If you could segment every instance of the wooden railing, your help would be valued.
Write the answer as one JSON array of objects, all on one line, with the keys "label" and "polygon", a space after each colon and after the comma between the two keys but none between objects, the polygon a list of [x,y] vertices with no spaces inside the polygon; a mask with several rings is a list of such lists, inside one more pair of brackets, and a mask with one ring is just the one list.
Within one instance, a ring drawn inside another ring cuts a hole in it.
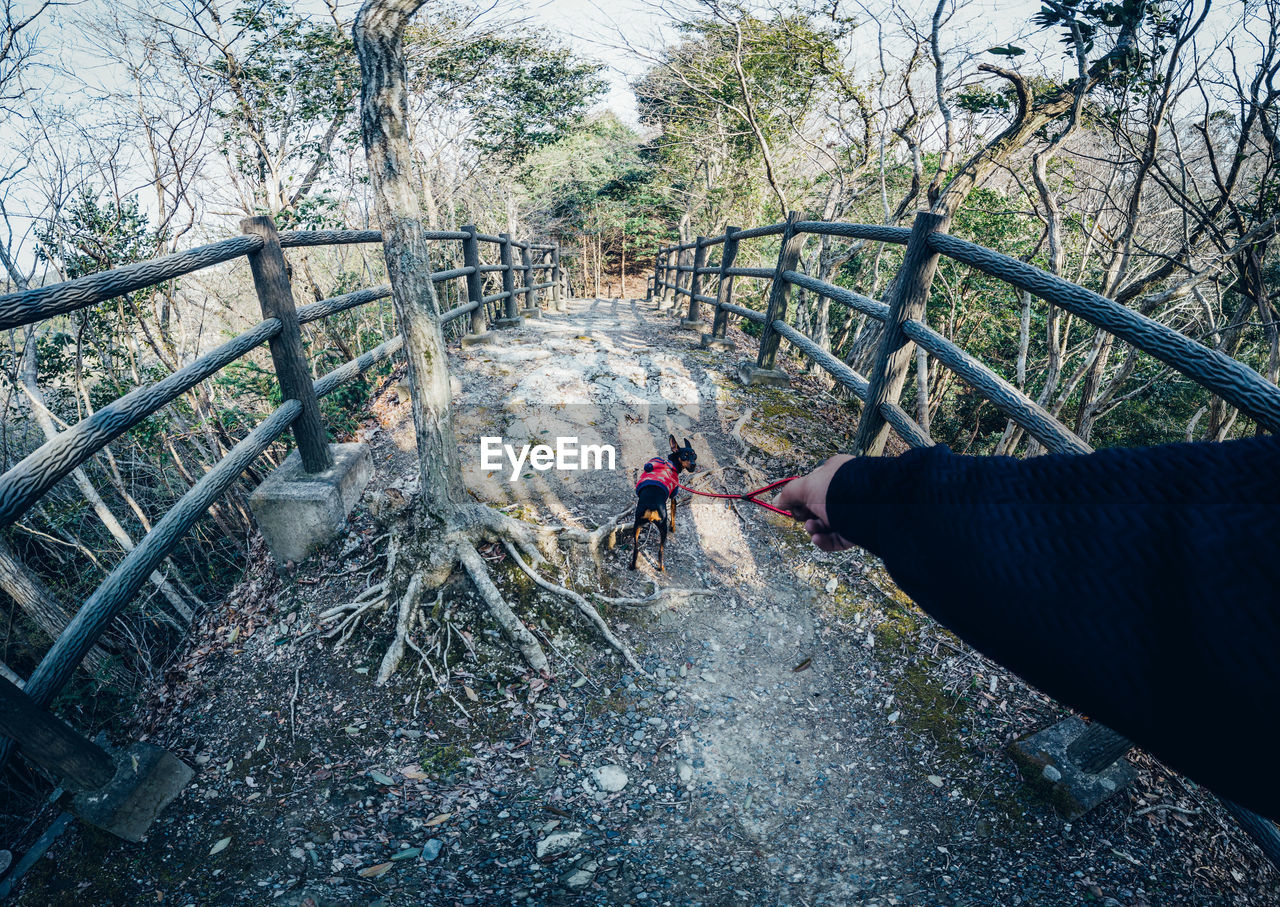
[{"label": "wooden railing", "polygon": [[[46,708],[115,618],[194,524],[271,444],[291,428],[307,472],[321,472],[333,463],[317,400],[398,352],[403,343],[399,334],[313,381],[302,343],[301,326],[391,296],[390,286],[364,289],[296,308],[282,250],[289,248],[382,242],[379,231],[307,231],[278,233],[269,217],[243,220],[244,235],[159,258],[41,288],[0,296],[0,330],[22,327],[241,257],[248,259],[264,320],[152,385],[127,393],[50,440],[0,476],[0,528],[13,524],[60,480],[111,442],[196,385],[263,344],[269,347],[284,401],[179,499],[90,595],[21,687],[0,676],[0,741],[0,767],[16,744],[23,754],[64,781],[66,789],[87,792],[102,786],[111,775],[111,758],[101,748],[70,729]],[[562,310],[567,293],[558,246],[483,234],[468,225],[459,231],[429,231],[425,238],[438,243],[460,243],[460,266],[432,273],[435,284],[466,280],[465,301],[440,315],[445,328],[468,314],[471,334],[483,333],[488,325],[511,326],[538,309],[540,291],[550,290],[553,307]],[[488,274],[501,275],[502,291],[483,295]],[[481,246],[497,246],[497,263],[482,263]]]},{"label": "wooden railing", "polygon": [[[724,234],[659,249],[647,293],[663,302],[688,299],[684,325],[695,328],[702,324],[701,305],[713,306],[715,314],[707,340],[724,340],[730,314],[763,326],[755,367],[773,371],[780,339],[784,339],[864,404],[851,448],[858,455],[881,455],[890,427],[911,447],[932,446],[932,438],[898,403],[916,344],[960,378],[1052,453],[1090,453],[1093,448],[1045,409],[983,363],[928,326],[926,314],[931,284],[940,256],[946,256],[1040,298],[1116,336],[1180,372],[1240,410],[1270,433],[1280,433],[1280,389],[1248,366],[1131,309],[1024,262],[943,232],[945,221],[938,215],[921,211],[910,228],[802,220],[794,214],[785,222],[742,230],[730,227]],[[905,254],[887,304],[798,272],[796,266],[808,236],[833,236],[906,246]],[[791,287],[801,287],[883,324],[870,377],[864,376],[786,322]],[[1066,758],[1080,771],[1094,775],[1124,756],[1133,744],[1119,734],[1095,722],[1067,748]],[[1280,835],[1275,824],[1225,800],[1224,804],[1278,867],[1280,863]],[[763,237],[781,237],[774,268],[736,267],[740,242]],[[732,303],[736,278],[769,281],[766,311],[756,311]],[[707,265],[708,249],[722,246],[720,261]],[[715,276],[716,294],[704,292],[702,279]]]}]

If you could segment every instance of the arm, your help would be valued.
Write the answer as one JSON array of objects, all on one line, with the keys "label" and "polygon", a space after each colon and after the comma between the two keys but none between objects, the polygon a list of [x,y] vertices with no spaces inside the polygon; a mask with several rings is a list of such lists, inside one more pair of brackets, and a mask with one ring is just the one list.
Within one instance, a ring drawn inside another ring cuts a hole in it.
[{"label": "arm", "polygon": [[1269,746],[1280,683],[1280,440],[1263,439],[1043,457],[1028,460],[955,456],[944,448],[916,450],[897,458],[866,458],[839,462],[821,496],[817,484],[786,489],[779,506],[798,505],[816,542],[830,549],[856,543],[881,557],[895,580],[919,605],[969,643],[1069,705],[1087,712],[1214,790],[1269,815],[1280,815],[1280,791],[1268,781],[1274,762]]}]

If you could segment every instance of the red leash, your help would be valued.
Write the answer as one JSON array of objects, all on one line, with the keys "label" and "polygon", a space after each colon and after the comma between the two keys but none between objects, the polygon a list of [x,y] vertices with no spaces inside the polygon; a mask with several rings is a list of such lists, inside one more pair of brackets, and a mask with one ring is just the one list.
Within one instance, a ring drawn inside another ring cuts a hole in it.
[{"label": "red leash", "polygon": [[778,480],[759,489],[739,494],[720,494],[696,490],[678,483],[678,487],[695,495],[716,498],[748,501],[774,512],[787,517],[793,517],[792,513],[781,509],[763,501],[758,500],[756,496],[768,492],[795,480],[799,476],[793,476]]}]

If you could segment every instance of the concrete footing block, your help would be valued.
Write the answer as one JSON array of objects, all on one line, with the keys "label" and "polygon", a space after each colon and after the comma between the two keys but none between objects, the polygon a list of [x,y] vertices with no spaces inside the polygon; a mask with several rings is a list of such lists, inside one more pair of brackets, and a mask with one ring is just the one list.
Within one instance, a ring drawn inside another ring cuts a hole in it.
[{"label": "concrete footing block", "polygon": [[701,319],[694,319],[682,318],[680,323],[681,329],[700,332],[707,328],[707,323]]},{"label": "concrete footing block", "polygon": [[154,820],[169,803],[178,796],[194,775],[191,768],[163,749],[148,743],[135,743],[128,751],[116,757],[117,769],[115,777],[106,787],[94,792],[77,794],[73,799],[71,810],[78,818],[128,841],[139,842]]},{"label": "concrete footing block", "polygon": [[334,465],[324,472],[311,474],[305,472],[298,452],[294,451],[250,496],[250,507],[277,562],[300,562],[313,552],[337,538],[346,525],[346,517],[359,499],[372,474],[372,459],[367,445],[359,443],[331,444]]},{"label": "concrete footing block", "polygon": [[735,344],[726,338],[717,338],[710,334],[703,334],[701,338],[700,345],[702,349],[727,350],[732,350],[736,348]]},{"label": "concrete footing block", "polygon": [[1136,772],[1124,758],[1119,759],[1097,774],[1089,774],[1074,765],[1067,757],[1067,748],[1089,725],[1079,717],[1071,717],[1043,730],[1014,741],[1010,746],[1010,753],[1023,768],[1030,783],[1041,790],[1064,818],[1071,820],[1086,813],[1133,782]]},{"label": "concrete footing block", "polygon": [[501,318],[494,321],[492,326],[496,329],[518,329],[524,326],[525,320],[523,317],[517,316],[512,318]]},{"label": "concrete footing block", "polygon": [[495,336],[490,330],[483,333],[473,334],[466,334],[461,337],[461,344],[464,346],[472,346],[488,344],[495,342]]},{"label": "concrete footing block", "polygon": [[520,310],[520,315],[526,318],[531,318],[538,319],[542,318],[543,313],[541,309],[537,308],[528,308]]},{"label": "concrete footing block", "polygon": [[745,386],[761,386],[788,387],[790,382],[789,375],[784,371],[773,369],[763,369],[758,367],[753,363],[743,361],[738,364],[738,379]]},{"label": "concrete footing block", "polygon": [[675,301],[660,300],[657,309],[661,312],[666,312],[675,308]]}]

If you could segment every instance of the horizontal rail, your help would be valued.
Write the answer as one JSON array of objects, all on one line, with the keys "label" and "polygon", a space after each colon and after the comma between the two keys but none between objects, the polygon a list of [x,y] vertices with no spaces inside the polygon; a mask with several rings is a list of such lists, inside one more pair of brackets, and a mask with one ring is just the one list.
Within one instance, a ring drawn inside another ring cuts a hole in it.
[{"label": "horizontal rail", "polygon": [[521,290],[536,291],[550,288],[554,286],[554,281],[547,281],[547,282],[535,284]]},{"label": "horizontal rail", "polygon": [[506,299],[511,296],[518,295],[519,291],[513,291],[507,292],[505,291],[485,296],[481,300],[481,304],[488,304],[497,301]]},{"label": "horizontal rail", "polygon": [[908,319],[901,324],[905,335],[927,351],[936,359],[976,389],[1002,412],[1054,453],[1091,453],[1093,448],[1064,426],[1033,400],[978,360],[923,323]]},{"label": "horizontal rail", "polygon": [[480,265],[477,272],[481,273],[504,272],[510,269],[509,266],[501,264],[491,264],[487,265]]},{"label": "horizontal rail", "polygon": [[92,415],[51,439],[23,459],[0,477],[0,526],[7,526],[17,519],[54,485],[115,438],[140,423],[193,386],[273,337],[280,331],[281,322],[273,317],[259,324],[152,385],[137,389],[100,408]]},{"label": "horizontal rail", "polygon": [[299,324],[305,324],[381,299],[391,297],[391,289],[388,284],[379,287],[363,289],[305,305],[297,309]]},{"label": "horizontal rail", "polygon": [[1039,297],[1070,312],[1111,333],[1186,375],[1240,409],[1273,432],[1280,432],[1280,390],[1244,364],[1199,343],[1146,316],[1125,307],[1105,297],[1056,277],[1036,267],[953,236],[932,232],[927,239],[932,249]]},{"label": "horizontal rail", "polygon": [[725,270],[727,276],[767,279],[772,279],[775,275],[775,268],[762,268],[732,267]]},{"label": "horizontal rail", "polygon": [[377,230],[309,230],[307,231],[287,231],[279,233],[280,244],[282,248],[319,246],[382,242],[382,232]]},{"label": "horizontal rail", "polygon": [[781,275],[788,282],[827,297],[846,306],[883,322],[888,318],[889,306],[847,289],[792,271],[786,271]]},{"label": "horizontal rail", "polygon": [[776,320],[773,325],[774,329],[794,346],[807,355],[859,399],[865,402],[868,391],[868,382],[853,369],[793,327],[780,320]]},{"label": "horizontal rail", "polygon": [[742,307],[729,303],[720,303],[719,308],[759,324],[764,324],[768,317],[763,313]]},{"label": "horizontal rail", "polygon": [[700,275],[717,274],[719,273],[719,265],[706,266],[708,267],[697,268],[694,272]]},{"label": "horizontal rail", "polygon": [[913,419],[897,404],[886,401],[879,406],[879,413],[891,427],[911,446],[917,448],[935,446],[933,441],[917,422]]},{"label": "horizontal rail", "polygon": [[906,245],[910,234],[910,229],[905,227],[895,227],[884,225],[862,224],[839,222],[801,221],[795,225],[796,232],[820,235],[829,235]]},{"label": "horizontal rail", "polygon": [[263,247],[263,239],[255,235],[239,236],[165,256],[70,280],[49,286],[0,296],[0,330],[18,327],[72,311],[130,292],[144,288],[257,251]]},{"label": "horizontal rail", "polygon": [[751,228],[735,232],[733,238],[740,241],[742,240],[767,236],[780,235],[785,229],[785,223],[780,222],[774,224]]},{"label": "horizontal rail", "polygon": [[501,244],[505,241],[501,237],[489,234],[477,233],[475,238],[480,241],[495,244]]},{"label": "horizontal rail", "polygon": [[[237,444],[178,501],[97,588],[68,624],[27,681],[25,692],[41,706],[48,705],[104,631],[196,521],[291,424],[301,412],[301,404],[295,400],[287,400]],[[6,740],[0,760],[7,751],[11,741]]]},{"label": "horizontal rail", "polygon": [[339,366],[313,383],[318,398],[322,398],[335,390],[339,387],[375,365],[390,358],[403,347],[403,336],[398,335],[358,357]]},{"label": "horizontal rail", "polygon": [[475,273],[475,269],[471,267],[462,267],[434,272],[430,275],[433,282],[441,282],[460,277],[468,276]]},{"label": "horizontal rail", "polygon": [[468,313],[480,306],[482,302],[476,301],[469,301],[450,310],[441,315],[440,320],[441,325]]},{"label": "horizontal rail", "polygon": [[714,305],[718,302],[717,297],[703,294],[692,294],[691,298],[696,300]]}]

